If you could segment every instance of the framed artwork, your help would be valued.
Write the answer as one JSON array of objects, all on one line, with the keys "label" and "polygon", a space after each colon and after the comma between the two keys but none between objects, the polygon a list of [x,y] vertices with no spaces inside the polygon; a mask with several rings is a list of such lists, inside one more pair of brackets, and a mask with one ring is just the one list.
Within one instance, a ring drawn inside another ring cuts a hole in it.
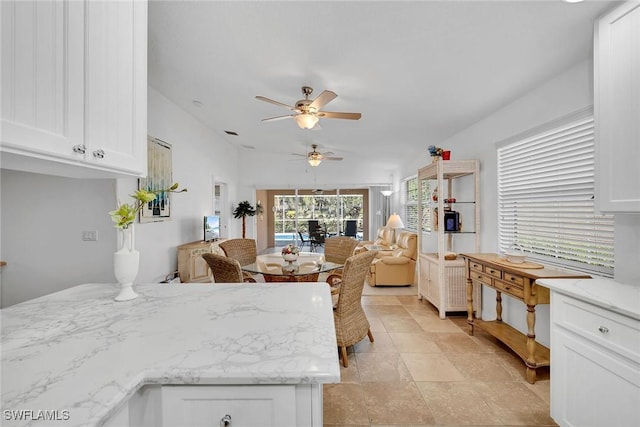
[{"label": "framed artwork", "polygon": [[[168,188],[173,184],[172,179],[172,159],[171,144],[152,137],[148,137],[147,157],[148,165],[147,178],[139,178],[139,189],[144,189],[148,191],[156,191]],[[171,194],[162,192],[157,194],[155,200],[145,204],[140,211],[140,223],[156,222],[170,220],[171,216]]]}]

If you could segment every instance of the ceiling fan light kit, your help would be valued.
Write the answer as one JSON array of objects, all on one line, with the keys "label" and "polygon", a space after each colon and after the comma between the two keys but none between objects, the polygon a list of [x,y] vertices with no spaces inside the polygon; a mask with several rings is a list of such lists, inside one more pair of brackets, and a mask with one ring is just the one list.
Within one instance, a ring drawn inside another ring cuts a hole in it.
[{"label": "ceiling fan light kit", "polygon": [[315,115],[309,114],[303,113],[305,114],[300,114],[296,116],[294,116],[294,119],[297,123],[300,128],[305,129],[311,129],[316,125],[319,120]]}]

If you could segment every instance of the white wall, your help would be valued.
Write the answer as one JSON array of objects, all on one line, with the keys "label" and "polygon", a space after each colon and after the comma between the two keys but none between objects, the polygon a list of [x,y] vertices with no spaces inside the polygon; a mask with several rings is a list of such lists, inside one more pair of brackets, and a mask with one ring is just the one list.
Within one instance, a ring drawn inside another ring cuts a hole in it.
[{"label": "white wall", "polygon": [[[203,239],[203,215],[212,214],[214,177],[228,183],[228,188],[231,200],[236,198],[238,177],[238,153],[236,148],[225,142],[219,134],[207,127],[178,107],[150,86],[148,92],[148,134],[172,145],[173,181],[179,183],[181,188],[187,188],[189,192],[172,195],[171,221],[154,223],[136,224],[136,247],[140,252],[140,271],[136,279],[137,283],[158,282],[164,279],[165,275],[177,269],[177,246]],[[137,179],[121,179],[117,181],[119,197],[123,200],[137,188]],[[237,237],[241,225],[231,218],[229,234]]]},{"label": "white wall", "polygon": [[[2,221],[1,226],[2,259],[7,262],[2,273],[2,303],[3,307],[83,283],[92,282],[111,283],[115,281],[113,274],[113,254],[115,246],[115,231],[107,212],[115,208],[115,180],[82,180],[7,170],[1,170]],[[82,241],[82,231],[97,231],[98,241]]]}]

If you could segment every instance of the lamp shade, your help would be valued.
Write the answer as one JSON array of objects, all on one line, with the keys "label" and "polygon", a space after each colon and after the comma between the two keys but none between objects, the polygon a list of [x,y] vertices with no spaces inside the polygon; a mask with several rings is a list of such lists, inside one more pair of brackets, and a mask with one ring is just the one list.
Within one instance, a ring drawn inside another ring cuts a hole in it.
[{"label": "lamp shade", "polygon": [[391,190],[381,190],[381,194],[386,197],[391,196],[393,193],[393,191]]},{"label": "lamp shade", "polygon": [[321,160],[313,158],[309,158],[308,161],[309,164],[313,167],[314,167],[318,166],[321,162]]},{"label": "lamp shade", "polygon": [[393,213],[389,218],[386,225],[387,227],[395,229],[398,228],[404,228],[404,225],[402,220],[398,214],[397,213]]},{"label": "lamp shade", "polygon": [[314,127],[319,120],[316,116],[306,113],[295,115],[294,118],[300,128],[306,129],[310,129]]}]

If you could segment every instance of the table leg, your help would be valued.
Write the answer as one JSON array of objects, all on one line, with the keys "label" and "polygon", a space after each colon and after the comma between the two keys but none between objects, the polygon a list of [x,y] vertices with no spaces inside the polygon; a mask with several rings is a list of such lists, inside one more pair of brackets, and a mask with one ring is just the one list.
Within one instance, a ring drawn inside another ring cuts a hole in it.
[{"label": "table leg", "polygon": [[496,312],[497,318],[495,319],[499,322],[503,321],[502,320],[502,299],[501,292],[496,290]]},{"label": "table leg", "polygon": [[527,348],[527,358],[526,362],[527,370],[526,375],[528,383],[534,384],[536,381],[536,368],[537,366],[535,358],[535,353],[537,344],[535,340],[535,305],[531,305],[527,304],[527,323],[528,329],[526,346]]},{"label": "table leg", "polygon": [[467,322],[470,327],[469,335],[473,335],[474,331],[473,308],[473,283],[471,278],[469,274],[467,274],[466,293],[467,291]]}]

